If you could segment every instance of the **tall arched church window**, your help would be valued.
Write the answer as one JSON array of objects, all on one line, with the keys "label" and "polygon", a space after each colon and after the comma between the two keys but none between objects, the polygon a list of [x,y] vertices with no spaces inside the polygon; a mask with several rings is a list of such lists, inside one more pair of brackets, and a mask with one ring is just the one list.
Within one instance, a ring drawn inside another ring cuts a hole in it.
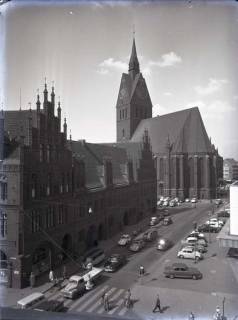
[{"label": "tall arched church window", "polygon": [[194,186],[194,159],[192,158],[190,158],[188,162],[189,170],[188,169],[189,173],[188,171],[189,175],[189,186],[192,187]]},{"label": "tall arched church window", "polygon": [[159,163],[159,174],[160,180],[164,180],[164,159],[162,158],[160,158]]}]

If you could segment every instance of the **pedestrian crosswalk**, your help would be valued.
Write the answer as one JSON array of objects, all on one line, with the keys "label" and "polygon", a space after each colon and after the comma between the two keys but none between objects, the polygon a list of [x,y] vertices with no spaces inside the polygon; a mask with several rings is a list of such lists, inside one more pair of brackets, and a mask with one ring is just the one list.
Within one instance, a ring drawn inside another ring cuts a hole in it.
[{"label": "pedestrian crosswalk", "polygon": [[[124,299],[127,289],[125,289],[114,287],[109,287],[109,285],[104,285],[97,287],[90,291],[85,293],[83,296],[75,300],[67,299],[62,297],[59,291],[52,293],[48,293],[47,298],[50,300],[56,299],[59,300],[64,300],[64,307],[68,308],[68,312],[78,312],[102,314],[125,316],[126,313],[130,311],[128,309],[124,303]],[[109,311],[105,311],[102,301],[102,297],[103,293],[107,293],[109,300]]]}]

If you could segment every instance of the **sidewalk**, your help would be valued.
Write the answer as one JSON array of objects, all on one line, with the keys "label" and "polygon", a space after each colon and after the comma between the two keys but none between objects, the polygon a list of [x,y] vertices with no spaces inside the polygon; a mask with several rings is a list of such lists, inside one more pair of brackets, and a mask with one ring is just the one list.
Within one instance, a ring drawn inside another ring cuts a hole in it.
[{"label": "sidewalk", "polygon": [[[148,320],[151,319],[156,319],[167,320],[171,319],[175,320],[188,319],[190,312],[194,313],[196,319],[212,320],[217,306],[220,306],[222,312],[222,307],[223,295],[221,294],[214,295],[210,294],[206,294],[198,292],[178,289],[173,289],[150,287],[136,284],[132,290],[132,298],[139,301],[135,303],[132,311],[135,317]],[[226,295],[225,306],[225,315],[228,320],[233,320],[238,314],[237,295]],[[155,313],[152,312],[157,294],[159,294],[163,312],[161,315],[159,312]]]},{"label": "sidewalk", "polygon": [[[26,296],[34,292],[40,292],[44,293],[53,288],[54,286],[49,280],[48,276],[50,275],[46,272],[38,279],[35,288],[26,287],[28,288],[18,289],[8,288],[2,284],[0,287],[0,306],[7,306],[12,307],[16,306],[16,302]],[[99,247],[104,250],[106,254],[115,246],[116,246],[119,239],[122,234],[127,233],[131,234],[135,230],[142,228],[148,227],[148,222],[151,217],[148,216],[136,225],[126,226],[121,233],[119,233],[110,239],[104,240],[99,242]],[[79,260],[77,261],[68,261],[66,264],[67,275],[68,279],[72,274],[78,273],[76,272],[81,272]],[[61,266],[53,270],[57,278],[62,277],[62,266]],[[67,283],[63,283],[63,285]]]}]

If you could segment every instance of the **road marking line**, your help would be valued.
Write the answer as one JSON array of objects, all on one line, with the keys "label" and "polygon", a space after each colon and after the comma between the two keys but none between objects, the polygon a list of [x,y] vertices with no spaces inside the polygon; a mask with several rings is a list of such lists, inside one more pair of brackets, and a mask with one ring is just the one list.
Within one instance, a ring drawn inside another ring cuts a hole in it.
[{"label": "road marking line", "polygon": [[124,302],[124,299],[120,299],[117,303],[117,304],[113,309],[108,312],[109,315],[110,313],[110,315],[115,313],[116,312],[118,308],[122,306]]},{"label": "road marking line", "polygon": [[119,311],[118,315],[122,316],[126,315],[124,314],[129,310],[125,307],[124,307]]},{"label": "road marking line", "polygon": [[[116,290],[118,289],[116,288],[110,288],[112,289],[108,292],[107,293],[109,296],[109,307],[110,305],[110,298],[112,293]],[[104,312],[102,311],[105,311],[104,306],[102,307],[96,312],[100,314]]]},{"label": "road marking line", "polygon": [[[110,300],[113,300],[120,296],[120,295],[124,290],[125,289],[120,289],[120,290],[110,296]],[[97,304],[96,302],[91,308],[87,310],[87,312],[91,312],[97,308],[99,306],[101,306],[101,298],[98,302],[97,300]]]},{"label": "road marking line", "polygon": [[76,309],[81,302],[87,299],[77,310],[78,311],[80,311],[86,307],[94,300],[104,292],[109,286],[107,285],[95,293],[95,291],[93,290],[90,292],[86,294],[81,298],[79,298],[76,302],[71,305],[70,310],[75,309]]}]

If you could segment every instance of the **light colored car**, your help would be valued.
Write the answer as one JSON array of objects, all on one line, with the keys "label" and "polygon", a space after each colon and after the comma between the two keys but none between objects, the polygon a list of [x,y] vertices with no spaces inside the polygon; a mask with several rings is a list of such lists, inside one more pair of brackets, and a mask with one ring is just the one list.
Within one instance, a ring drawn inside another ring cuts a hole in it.
[{"label": "light colored car", "polygon": [[158,217],[151,217],[151,219],[149,225],[152,226],[156,225],[159,221]]},{"label": "light colored car", "polygon": [[206,224],[210,225],[208,224],[217,224],[221,226],[225,225],[224,224],[224,221],[221,220],[216,218],[212,218],[208,220],[207,219]]},{"label": "light colored car", "polygon": [[191,246],[187,246],[185,247],[184,247],[178,252],[177,257],[182,258],[188,259],[199,260],[203,258],[203,256],[199,251],[195,250],[195,248]]},{"label": "light colored car", "polygon": [[168,200],[164,200],[163,203],[164,208],[165,207],[169,205],[169,201]]},{"label": "light colored car", "polygon": [[206,240],[201,238],[201,239],[196,238],[198,237],[188,236],[186,239],[181,241],[182,244],[187,245],[194,245],[198,244],[198,245],[200,244],[204,246],[207,246],[207,242]]},{"label": "light colored car", "polygon": [[169,206],[171,207],[175,207],[176,206],[176,202],[172,200],[172,201],[169,202]]},{"label": "light colored car", "polygon": [[191,199],[187,198],[185,200],[186,203],[190,202],[190,200]]},{"label": "light colored car", "polygon": [[118,243],[118,245],[122,246],[126,246],[127,244],[131,242],[131,240],[132,240],[130,235],[126,234],[123,234],[119,240]]},{"label": "light colored car", "polygon": [[191,199],[191,203],[197,203],[197,197],[196,199],[195,197]]}]

